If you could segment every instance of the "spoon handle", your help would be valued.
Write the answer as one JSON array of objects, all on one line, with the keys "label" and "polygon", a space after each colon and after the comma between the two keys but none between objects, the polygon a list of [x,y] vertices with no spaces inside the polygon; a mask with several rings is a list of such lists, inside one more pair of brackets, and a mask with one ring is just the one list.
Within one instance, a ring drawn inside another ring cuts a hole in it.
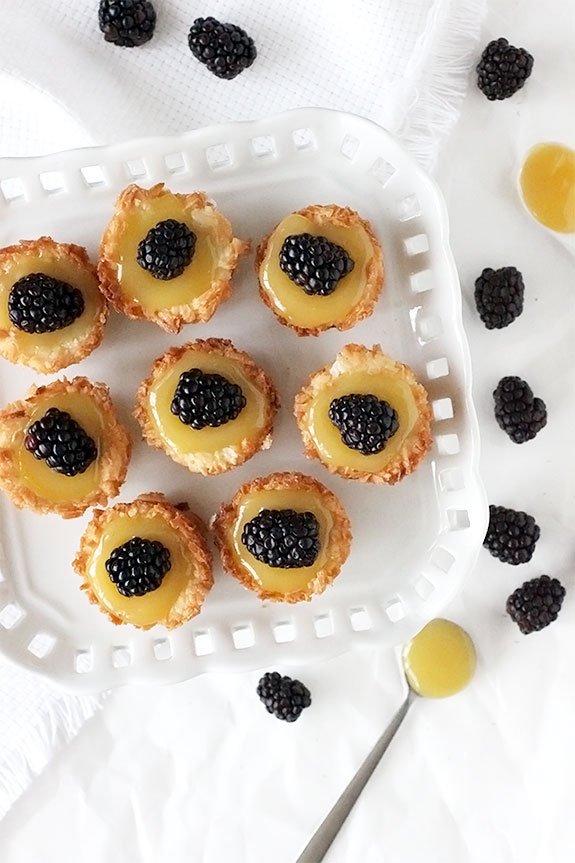
[{"label": "spoon handle", "polygon": [[395,735],[407,713],[410,706],[414,699],[411,689],[405,700],[395,714],[389,724],[332,808],[297,859],[296,863],[321,863],[360,794]]}]

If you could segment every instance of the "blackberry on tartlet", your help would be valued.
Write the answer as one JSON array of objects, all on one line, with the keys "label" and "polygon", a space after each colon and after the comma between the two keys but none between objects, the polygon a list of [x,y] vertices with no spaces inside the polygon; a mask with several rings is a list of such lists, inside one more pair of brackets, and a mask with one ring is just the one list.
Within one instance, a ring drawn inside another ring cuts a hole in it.
[{"label": "blackberry on tartlet", "polygon": [[512,323],[523,312],[524,294],[524,284],[521,272],[511,265],[500,269],[485,268],[475,282],[474,296],[477,310],[482,321],[488,329],[502,329]]},{"label": "blackberry on tartlet", "polygon": [[99,9],[99,25],[106,41],[121,47],[138,47],[148,42],[153,37],[156,24],[156,14],[154,6],[150,0],[100,0]]},{"label": "blackberry on tartlet", "polygon": [[309,295],[328,296],[334,292],[340,280],[353,270],[354,262],[343,247],[330,241],[326,237],[304,233],[287,236],[283,243],[279,255],[280,268],[287,274],[291,281],[298,285]]},{"label": "blackberry on tartlet", "polygon": [[533,555],[536,544],[540,536],[540,529],[534,518],[525,512],[501,506],[489,505],[489,522],[487,532],[483,544],[488,551],[502,562],[517,565],[529,562]]},{"label": "blackberry on tartlet", "polygon": [[274,418],[280,403],[273,382],[246,352],[236,349],[230,341],[221,339],[206,339],[188,343],[168,350],[154,362],[150,374],[138,389],[135,415],[141,426],[144,439],[151,445],[160,448],[175,461],[193,472],[208,475],[221,473],[241,464],[261,450],[271,447]]},{"label": "blackberry on tartlet", "polygon": [[297,721],[303,710],[311,705],[311,694],[308,688],[298,680],[283,676],[276,672],[266,672],[258,682],[257,691],[258,696],[265,706],[267,711],[280,720],[291,722]]},{"label": "blackberry on tartlet", "polygon": [[516,623],[523,634],[528,634],[541,630],[557,619],[566,593],[565,589],[558,579],[551,578],[547,575],[543,575],[525,582],[508,597],[506,605],[506,610],[512,620]]},{"label": "blackberry on tartlet", "polygon": [[253,39],[239,26],[228,23],[222,23],[212,17],[197,18],[190,29],[188,37],[188,44],[193,56],[218,78],[231,80],[236,77],[243,71],[251,66],[256,58],[257,52]]},{"label": "blackberry on tartlet", "polygon": [[32,453],[36,459],[45,461],[46,465],[52,469],[69,477],[84,473],[97,456],[97,447],[94,440],[66,411],[62,411],[56,407],[50,407],[42,417],[31,424],[25,434],[24,443],[26,450]]},{"label": "blackberry on tartlet", "polygon": [[522,88],[531,74],[534,61],[533,57],[526,49],[513,47],[506,38],[501,37],[488,43],[483,52],[476,68],[478,87],[489,100],[502,100],[513,96],[518,90]]},{"label": "blackberry on tartlet", "polygon": [[52,373],[81,360],[93,351],[102,341],[108,310],[106,300],[101,292],[96,271],[83,247],[72,244],[57,243],[48,236],[31,241],[23,241],[15,245],[0,249],[0,354],[11,362],[26,365],[41,373]]},{"label": "blackberry on tartlet", "polygon": [[535,397],[529,384],[518,376],[506,376],[500,380],[493,394],[495,418],[499,426],[509,437],[514,442],[519,444],[532,440],[547,423],[547,410],[544,402],[540,397]]},{"label": "blackberry on tartlet", "polygon": [[175,219],[166,219],[160,221],[152,228],[148,232],[138,245],[137,261],[139,265],[157,279],[168,281],[181,275],[193,259],[197,239],[196,235],[186,224]]},{"label": "blackberry on tartlet", "polygon": [[297,512],[291,509],[262,509],[256,516],[244,525],[241,540],[245,547],[255,559],[272,567],[290,569],[312,566],[317,559],[320,549],[319,531],[320,527],[317,517],[312,512]]},{"label": "blackberry on tartlet", "polygon": [[388,442],[399,429],[399,420],[397,412],[388,402],[371,394],[364,394],[353,393],[335,398],[330,405],[328,414],[331,421],[339,431],[344,444],[348,447],[366,455],[376,454],[384,450]]},{"label": "blackberry on tartlet", "polygon": [[171,567],[171,558],[169,549],[157,540],[144,539],[135,536],[113,549],[105,563],[105,567],[110,579],[116,586],[119,593],[126,597],[135,596],[143,596],[152,591],[156,590],[160,587],[165,576]]}]

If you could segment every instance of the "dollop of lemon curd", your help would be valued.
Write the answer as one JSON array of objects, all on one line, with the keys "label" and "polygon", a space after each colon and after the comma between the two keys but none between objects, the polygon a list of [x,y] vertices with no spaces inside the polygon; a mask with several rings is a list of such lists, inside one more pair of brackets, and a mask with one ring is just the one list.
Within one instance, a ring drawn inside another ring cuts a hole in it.
[{"label": "dollop of lemon curd", "polygon": [[524,203],[535,219],[547,227],[560,233],[575,233],[575,150],[558,143],[542,143],[535,146],[528,154],[523,164],[520,175],[520,185]]},{"label": "dollop of lemon curd", "polygon": [[455,694],[465,688],[473,677],[476,665],[476,653],[473,641],[465,630],[449,620],[439,618],[431,621],[405,646],[402,655],[404,669],[410,688],[419,695],[434,698],[442,698]]}]

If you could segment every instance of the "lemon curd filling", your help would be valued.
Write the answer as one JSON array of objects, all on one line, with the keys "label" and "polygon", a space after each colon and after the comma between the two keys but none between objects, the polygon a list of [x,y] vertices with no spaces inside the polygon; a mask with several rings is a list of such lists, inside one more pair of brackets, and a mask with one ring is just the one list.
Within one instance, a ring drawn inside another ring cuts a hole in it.
[{"label": "lemon curd filling", "polygon": [[[246,569],[257,582],[267,591],[287,594],[306,588],[328,561],[328,551],[330,535],[333,525],[332,515],[313,494],[299,489],[274,490],[270,489],[246,494],[238,508],[238,516],[235,522],[231,539],[231,548],[236,564]],[[291,509],[297,512],[313,512],[319,523],[320,552],[312,566],[293,569],[275,568],[257,560],[243,544],[241,539],[244,526],[260,513],[261,509]]]},{"label": "lemon curd filling", "polygon": [[[211,454],[238,443],[263,428],[265,421],[265,405],[264,396],[233,359],[216,354],[207,354],[191,350],[151,385],[149,392],[148,410],[149,416],[164,444],[173,454],[198,453]],[[240,386],[246,399],[246,404],[237,417],[218,427],[209,427],[199,430],[189,428],[175,415],[171,413],[171,404],[181,373],[196,368],[207,373],[218,373],[231,382]]]},{"label": "lemon curd filling", "polygon": [[[142,309],[152,313],[190,303],[211,288],[212,282],[221,278],[228,279],[229,273],[217,267],[219,251],[215,243],[212,225],[213,215],[200,208],[194,211],[185,208],[182,202],[174,195],[167,193],[130,210],[123,215],[124,227],[119,244],[117,280],[124,295],[140,305]],[[138,245],[157,223],[167,219],[174,219],[185,224],[196,236],[195,252],[192,260],[181,275],[167,281],[157,279],[137,263]]]},{"label": "lemon curd filling", "polygon": [[[417,422],[418,410],[414,397],[408,382],[389,376],[358,371],[340,375],[333,382],[318,393],[311,403],[308,414],[308,428],[317,449],[324,461],[338,467],[345,467],[377,473],[396,456]],[[371,394],[389,403],[398,415],[399,427],[381,452],[369,455],[365,455],[348,447],[343,442],[340,433],[329,417],[329,409],[333,399],[350,394]]]},{"label": "lemon curd filling", "polygon": [[[173,528],[160,516],[130,516],[126,514],[117,514],[105,525],[99,542],[87,566],[87,579],[94,593],[103,607],[126,622],[141,626],[149,626],[166,617],[194,575],[195,563],[191,553]],[[166,574],[159,588],[142,596],[124,597],[110,579],[105,565],[113,550],[136,536],[148,540],[161,542],[170,552],[171,568]]]},{"label": "lemon curd filling", "polygon": [[[11,447],[21,483],[33,492],[48,501],[61,502],[72,502],[82,500],[101,485],[101,463],[99,458],[105,435],[104,417],[87,394],[78,393],[61,393],[43,398],[38,400],[30,414],[23,419],[22,425],[15,434],[11,443]],[[26,449],[24,444],[26,432],[30,425],[44,416],[48,409],[54,407],[68,413],[95,442],[98,452],[98,456],[83,473],[70,477],[64,475],[47,466],[46,461],[37,459]]]},{"label": "lemon curd filling", "polygon": [[[365,290],[368,265],[373,255],[372,242],[362,225],[339,226],[330,224],[319,225],[299,214],[291,214],[281,222],[270,237],[260,271],[261,283],[279,314],[293,325],[308,328],[332,324],[344,319],[359,303]],[[323,236],[342,247],[354,262],[354,269],[339,281],[333,293],[327,296],[308,295],[280,269],[279,256],[284,241],[289,235],[302,233]]]},{"label": "lemon curd filling", "polygon": [[520,184],[524,203],[535,218],[546,227],[561,233],[575,233],[575,150],[557,143],[540,143],[529,152],[521,169]]},{"label": "lemon curd filling", "polygon": [[[54,259],[48,251],[42,251],[35,255],[23,255],[16,260],[0,273],[0,331],[10,331],[23,354],[29,356],[48,357],[57,349],[72,343],[81,338],[100,315],[104,301],[99,289],[97,279],[91,273],[81,269],[71,261],[64,259]],[[84,303],[84,312],[68,326],[52,332],[41,334],[26,333],[13,325],[9,317],[8,302],[11,289],[18,280],[33,273],[41,273],[68,283],[82,292]]]},{"label": "lemon curd filling", "polygon": [[410,688],[418,694],[426,697],[441,698],[455,694],[467,686],[474,674],[476,663],[476,654],[473,642],[469,635],[459,625],[444,619],[434,619],[423,628],[405,647],[402,656],[404,668]]}]

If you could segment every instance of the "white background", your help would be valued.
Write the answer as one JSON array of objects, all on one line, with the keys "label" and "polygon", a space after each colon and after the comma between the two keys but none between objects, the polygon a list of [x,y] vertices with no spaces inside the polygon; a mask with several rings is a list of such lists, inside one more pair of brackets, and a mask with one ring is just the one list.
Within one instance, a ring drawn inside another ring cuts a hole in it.
[{"label": "white background", "polygon": [[[495,0],[484,28],[484,42],[503,34],[535,54],[534,74],[523,91],[508,102],[492,104],[471,86],[458,127],[443,152],[437,172],[450,212],[453,246],[462,282],[465,321],[474,359],[476,403],[482,428],[482,471],[490,501],[532,512],[543,532],[532,562],[519,568],[502,565],[483,550],[462,594],[445,614],[465,626],[476,640],[480,661],[476,679],[464,694],[441,702],[417,702],[326,859],[330,863],[516,863],[566,863],[575,857],[575,822],[572,816],[575,763],[573,724],[575,649],[575,582],[573,562],[573,359],[575,275],[572,256],[523,213],[514,187],[518,160],[534,140],[561,140],[575,144],[572,110],[575,75],[573,9],[558,0],[541,5],[533,0]],[[394,654],[366,649],[297,671],[313,692],[313,705],[293,727],[267,716],[254,694],[258,674],[198,679],[172,688],[118,692],[16,805],[0,827],[0,857],[4,863],[103,863],[291,863],[366,753],[401,698],[401,684]],[[492,418],[491,391],[504,374],[521,374],[546,402],[550,420],[537,439],[522,446],[511,444]],[[522,270],[527,287],[523,316],[503,331],[486,331],[473,310],[473,281],[483,267],[513,264]],[[544,572],[559,577],[569,591],[559,621],[545,631],[524,638],[504,614],[505,598],[519,583]]]}]

